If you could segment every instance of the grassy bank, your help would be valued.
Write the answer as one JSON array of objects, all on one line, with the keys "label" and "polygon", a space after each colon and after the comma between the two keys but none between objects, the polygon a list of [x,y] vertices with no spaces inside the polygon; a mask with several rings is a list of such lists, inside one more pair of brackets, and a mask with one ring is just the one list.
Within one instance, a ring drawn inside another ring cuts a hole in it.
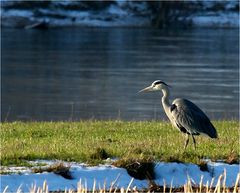
[{"label": "grassy bank", "polygon": [[9,165],[11,164],[22,165],[26,164],[25,160],[44,159],[58,159],[68,161],[88,162],[92,164],[99,163],[108,157],[117,157],[123,160],[147,160],[170,161],[177,161],[199,163],[202,158],[209,158],[213,160],[221,159],[230,162],[238,161],[239,155],[239,121],[217,121],[213,123],[217,129],[219,135],[219,139],[212,139],[202,136],[196,137],[197,143],[197,151],[194,150],[191,139],[187,151],[183,151],[185,137],[176,129],[171,126],[168,122],[158,122],[154,121],[146,122],[106,121],[82,121],[80,122],[29,122],[25,123],[21,122],[5,123],[1,123],[1,165]]}]

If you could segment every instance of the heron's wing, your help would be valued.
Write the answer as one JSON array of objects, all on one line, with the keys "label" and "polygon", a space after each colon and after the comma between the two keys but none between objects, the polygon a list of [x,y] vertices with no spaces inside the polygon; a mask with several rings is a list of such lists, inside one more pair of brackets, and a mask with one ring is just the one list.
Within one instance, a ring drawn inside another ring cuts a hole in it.
[{"label": "heron's wing", "polygon": [[195,104],[190,101],[186,99],[177,99],[173,101],[173,105],[177,106],[171,112],[177,125],[178,125],[185,128],[188,132],[192,134],[196,134],[200,133],[205,134],[211,137],[212,138],[217,138],[217,133],[215,128],[212,124],[209,119],[202,110],[195,105]]}]

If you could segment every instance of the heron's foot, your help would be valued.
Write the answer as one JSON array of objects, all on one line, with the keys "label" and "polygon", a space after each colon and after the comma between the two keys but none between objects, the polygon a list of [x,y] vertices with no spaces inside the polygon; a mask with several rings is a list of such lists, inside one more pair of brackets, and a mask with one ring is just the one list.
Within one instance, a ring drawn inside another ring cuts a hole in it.
[{"label": "heron's foot", "polygon": [[194,147],[195,151],[197,149],[196,146],[196,141],[193,135],[192,136]]},{"label": "heron's foot", "polygon": [[189,135],[187,133],[186,138],[186,139],[184,147],[184,151],[185,151],[188,145],[189,141]]},{"label": "heron's foot", "polygon": [[194,142],[194,150],[197,150],[196,144]]}]

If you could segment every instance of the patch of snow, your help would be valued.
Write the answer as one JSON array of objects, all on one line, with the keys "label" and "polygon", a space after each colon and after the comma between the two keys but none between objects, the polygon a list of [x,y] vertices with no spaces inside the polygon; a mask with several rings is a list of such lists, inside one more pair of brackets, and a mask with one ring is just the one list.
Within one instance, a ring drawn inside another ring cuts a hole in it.
[{"label": "patch of snow", "polygon": [[[77,18],[74,22],[73,25],[80,26],[90,26],[99,27],[97,26],[104,27],[109,27],[122,26],[120,27],[129,26],[150,26],[151,24],[151,22],[147,19],[143,17],[132,17],[128,15],[125,17],[106,17],[106,19],[101,19],[92,17],[92,18],[87,17],[83,19],[81,19]],[[102,16],[103,18],[105,17],[103,16]]]},{"label": "patch of snow", "polygon": [[[46,8],[20,9],[16,8],[19,2],[21,4],[21,0],[15,1],[1,0],[1,5],[2,26],[13,27],[25,27],[32,24],[47,21],[48,27],[67,26],[97,26],[101,27],[122,26],[143,26],[147,27],[152,25],[153,11],[146,1],[116,0],[109,3],[109,6],[98,10],[93,10],[83,6],[79,1],[52,1],[49,6],[45,7]],[[198,9],[193,13],[189,12],[183,15],[179,15],[180,11],[176,10],[171,14],[175,17],[176,16],[178,21],[186,25],[192,24],[195,27],[239,27],[239,14],[237,10],[239,2],[235,0],[218,1],[200,1],[190,0],[185,4],[194,5]],[[82,9],[78,10],[75,8],[82,8]]]},{"label": "patch of snow", "polygon": [[35,160],[33,161],[28,161],[29,164],[36,165],[51,165],[62,161],[58,160]]},{"label": "patch of snow", "polygon": [[31,173],[31,172],[30,168],[26,167],[3,167],[5,166],[1,167],[1,171],[4,171],[6,173],[10,173],[10,174],[14,173],[19,174],[27,173]]},{"label": "patch of snow", "polygon": [[76,1],[72,1],[66,0],[68,1],[65,0],[63,1],[56,1],[50,2],[55,6],[67,6],[72,5],[70,6],[77,5],[78,5],[78,2]]},{"label": "patch of snow", "polygon": [[127,5],[127,0],[115,0],[115,2],[116,2],[118,6],[122,7]]},{"label": "patch of snow", "polygon": [[212,14],[211,13],[204,15],[200,15],[190,16],[189,20],[190,19],[193,26],[202,27],[239,27],[239,14],[237,13],[226,13]]},{"label": "patch of snow", "polygon": [[146,2],[142,1],[138,1],[134,2],[132,1],[128,1],[128,5],[130,9],[140,12],[148,11],[148,7]]},{"label": "patch of snow", "polygon": [[200,2],[202,3],[204,8],[207,9],[213,8],[215,6],[216,2],[212,1],[204,1]]},{"label": "patch of snow", "polygon": [[201,171],[199,167],[200,166],[198,166],[194,164],[172,163],[165,163],[161,162],[163,163],[158,163],[156,167],[156,173],[158,174],[156,182],[161,185],[163,185],[164,180],[166,183],[166,185],[171,186],[171,182],[174,187],[179,187],[187,182],[188,178],[190,178],[193,183],[197,185],[198,185],[201,179],[201,176],[203,176],[203,183],[205,184],[208,182],[206,181],[211,182],[212,178],[215,178],[215,181],[213,185],[215,186],[220,175],[224,174],[224,170],[225,168],[227,174],[226,183],[226,187],[230,187],[234,186],[237,176],[240,171],[239,170],[239,165],[235,164],[231,165],[225,163],[221,163],[209,162],[208,165],[209,172],[207,171]]},{"label": "patch of snow", "polygon": [[[21,190],[25,192],[35,185],[41,188],[45,180],[46,180],[50,191],[53,191],[69,189],[77,189],[77,185],[81,179],[82,185],[87,184],[88,190],[92,189],[94,182],[96,182],[97,188],[99,184],[102,188],[105,182],[107,188],[109,188],[114,181],[118,179],[115,187],[121,188],[122,187],[127,188],[132,178],[127,172],[126,169],[115,167],[111,165],[102,165],[91,167],[87,166],[86,164],[73,162],[63,162],[66,166],[70,166],[70,171],[73,179],[66,179],[59,175],[52,173],[31,173],[30,169],[25,167],[8,167],[8,171],[15,172],[7,175],[1,175],[1,190],[2,192],[7,185],[9,191],[15,192],[21,185]],[[223,163],[219,163],[208,161],[208,167],[210,172],[200,170],[199,166],[193,164],[173,163],[158,162],[155,167],[156,177],[155,182],[159,185],[164,185],[165,182],[167,186],[179,187],[184,185],[187,181],[189,177],[193,184],[198,184],[203,176],[203,184],[210,183],[213,178],[215,178],[214,185],[216,185],[218,177],[223,174],[224,170],[226,170],[226,187],[233,187],[239,171],[239,165],[237,164],[230,165]],[[137,187],[138,189],[147,188],[148,184],[147,180],[134,180],[131,187]],[[39,160],[30,162],[32,164],[42,164],[51,165],[60,161],[56,161]],[[2,171],[5,171],[2,166]]]},{"label": "patch of snow", "polygon": [[11,18],[15,14],[20,14],[25,17],[32,16],[31,21],[36,22],[45,21],[50,27],[69,26],[93,26],[97,27],[126,26],[150,26],[151,24],[150,19],[140,16],[135,16],[112,4],[109,8],[100,14],[97,12],[85,11],[65,10],[57,9],[59,10],[39,9],[38,11],[42,16],[37,18],[31,11],[24,13],[25,12],[14,13],[13,11],[7,14],[5,14],[5,18]]},{"label": "patch of snow", "polygon": [[119,16],[123,16],[128,14],[128,12],[124,10],[120,7],[115,5],[111,5],[108,9],[108,12],[111,14],[115,14]]},{"label": "patch of snow", "polygon": [[227,4],[225,5],[225,9],[228,10],[234,9],[234,8],[238,7],[238,1],[229,0]]},{"label": "patch of snow", "polygon": [[240,166],[236,164],[228,165],[230,164],[223,163],[209,162],[208,165],[213,171],[213,175],[216,177],[219,177],[222,173],[223,175],[224,170],[226,170],[226,176],[227,174],[226,181],[226,185],[229,186],[233,186],[235,183],[236,178],[238,174],[239,172],[240,174]]},{"label": "patch of snow", "polygon": [[192,164],[174,163],[158,163],[156,167],[157,174],[158,174],[156,183],[163,185],[164,180],[166,184],[166,185],[170,186],[172,183],[173,187],[178,187],[184,184],[188,181],[188,177],[194,182],[197,184],[199,184],[201,176],[204,176],[204,180],[208,181],[211,177],[209,173],[207,172],[202,172],[197,165]]},{"label": "patch of snow", "polygon": [[[97,185],[99,184],[103,187],[104,183],[106,184],[106,188],[109,189],[113,181],[118,179],[117,184],[116,182],[117,187],[127,187],[132,178],[128,175],[126,170],[121,168],[117,168],[109,165],[90,167],[79,165],[75,163],[71,167],[71,174],[73,178],[70,180],[66,179],[59,175],[52,173],[46,173],[46,172],[38,174],[29,173],[18,175],[20,174],[2,175],[1,178],[1,192],[8,185],[8,191],[15,192],[21,185],[21,190],[25,192],[30,190],[29,189],[35,185],[41,188],[45,180],[49,186],[49,191],[53,191],[62,190],[73,188],[77,189],[77,184],[81,179],[83,184],[87,183],[87,189],[91,190],[95,181]],[[147,181],[134,180],[133,186],[143,187],[147,187]]]},{"label": "patch of snow", "polygon": [[88,11],[84,11],[68,10],[63,10],[59,9],[55,10],[45,9],[39,9],[38,11],[43,14],[50,15],[56,15],[63,16],[67,18],[68,17],[74,17],[81,18],[88,17],[90,16],[90,12]]},{"label": "patch of snow", "polygon": [[1,15],[3,15],[5,17],[12,17],[10,16],[19,17],[31,17],[33,16],[33,12],[29,10],[15,10],[17,9],[6,10],[8,11],[1,9]]}]

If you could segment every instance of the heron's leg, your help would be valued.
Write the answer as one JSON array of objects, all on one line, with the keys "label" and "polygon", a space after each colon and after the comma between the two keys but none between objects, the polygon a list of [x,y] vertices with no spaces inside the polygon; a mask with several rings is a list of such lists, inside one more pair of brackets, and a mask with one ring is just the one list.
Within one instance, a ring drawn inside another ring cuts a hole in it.
[{"label": "heron's leg", "polygon": [[186,134],[186,139],[185,143],[184,150],[186,150],[186,148],[189,142],[189,134]]},{"label": "heron's leg", "polygon": [[194,145],[194,149],[196,150],[196,141],[193,135],[192,136],[192,137]]}]

